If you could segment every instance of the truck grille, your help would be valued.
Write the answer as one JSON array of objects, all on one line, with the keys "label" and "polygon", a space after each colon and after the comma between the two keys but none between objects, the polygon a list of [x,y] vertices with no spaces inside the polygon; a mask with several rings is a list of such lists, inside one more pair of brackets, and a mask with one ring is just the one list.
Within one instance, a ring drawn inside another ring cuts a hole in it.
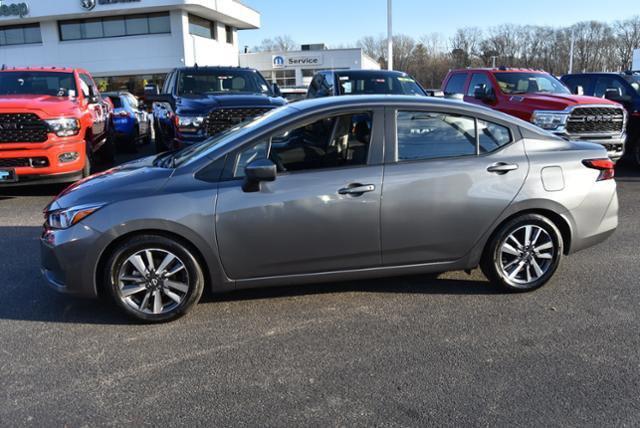
[{"label": "truck grille", "polygon": [[0,158],[0,167],[6,167],[10,168],[21,167],[31,167],[40,168],[49,166],[48,158],[44,157],[30,158],[23,158]]},{"label": "truck grille", "polygon": [[212,111],[207,118],[204,125],[204,128],[209,136],[213,136],[234,126],[243,121],[260,116],[270,110],[272,108],[227,108]]},{"label": "truck grille", "polygon": [[47,141],[48,125],[36,115],[31,113],[4,113],[0,115],[0,143],[29,142],[43,142]]},{"label": "truck grille", "polygon": [[624,111],[622,108],[610,107],[578,107],[573,110],[567,122],[567,132],[571,134],[597,134],[604,133],[619,134],[623,132],[624,122]]}]

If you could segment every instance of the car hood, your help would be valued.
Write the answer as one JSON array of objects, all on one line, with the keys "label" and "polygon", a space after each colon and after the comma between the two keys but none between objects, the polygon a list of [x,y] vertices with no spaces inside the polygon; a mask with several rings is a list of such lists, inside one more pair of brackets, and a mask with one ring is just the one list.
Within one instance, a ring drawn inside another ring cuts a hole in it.
[{"label": "car hood", "polygon": [[33,112],[44,118],[74,115],[78,113],[79,105],[77,99],[72,99],[68,97],[60,97],[45,95],[0,95],[0,111],[5,112]]},{"label": "car hood", "polygon": [[143,195],[150,195],[160,190],[172,173],[172,169],[167,168],[153,167],[154,156],[150,156],[98,173],[77,182],[66,188],[47,206],[46,211],[62,209],[80,205],[91,204],[109,203]]},{"label": "car hood", "polygon": [[510,98],[512,102],[520,102],[525,103],[530,108],[538,110],[563,110],[567,108],[582,105],[602,105],[609,106],[618,104],[612,101],[606,99],[595,97],[566,94],[535,93],[523,94],[512,95]]},{"label": "car hood", "polygon": [[176,105],[178,114],[204,114],[215,108],[234,108],[257,107],[278,107],[286,104],[285,99],[278,97],[271,97],[267,95],[253,94],[241,95],[237,94],[233,95],[212,95],[193,97],[180,97],[177,101]]}]

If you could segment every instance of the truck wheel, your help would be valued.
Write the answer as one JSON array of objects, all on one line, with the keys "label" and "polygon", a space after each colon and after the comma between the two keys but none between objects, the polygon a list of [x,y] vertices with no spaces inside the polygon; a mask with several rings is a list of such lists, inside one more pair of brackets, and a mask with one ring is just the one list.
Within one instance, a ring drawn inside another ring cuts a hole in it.
[{"label": "truck wheel", "polygon": [[560,232],[554,223],[544,216],[536,214],[528,214],[517,217],[500,227],[491,239],[485,249],[480,266],[486,277],[493,283],[501,286],[508,291],[529,291],[539,288],[548,282],[554,274],[561,261],[563,253],[563,240]]}]

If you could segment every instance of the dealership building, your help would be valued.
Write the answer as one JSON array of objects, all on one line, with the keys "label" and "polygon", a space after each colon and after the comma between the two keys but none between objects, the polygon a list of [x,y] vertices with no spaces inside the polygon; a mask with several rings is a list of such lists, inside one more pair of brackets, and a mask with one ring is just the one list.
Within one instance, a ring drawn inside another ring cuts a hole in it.
[{"label": "dealership building", "polygon": [[301,51],[244,53],[240,55],[239,61],[241,66],[257,69],[270,81],[276,83],[282,88],[295,87],[307,87],[316,71],[325,70],[372,69],[380,69],[379,63],[365,54],[361,48],[347,49],[325,49],[324,44],[316,45],[303,45]]},{"label": "dealership building", "polygon": [[146,83],[161,81],[169,70],[179,66],[202,65],[239,65],[238,30],[257,29],[260,25],[260,13],[235,0],[0,0],[0,64],[7,66],[61,66],[85,68],[95,76],[101,90],[128,89],[139,94]]}]

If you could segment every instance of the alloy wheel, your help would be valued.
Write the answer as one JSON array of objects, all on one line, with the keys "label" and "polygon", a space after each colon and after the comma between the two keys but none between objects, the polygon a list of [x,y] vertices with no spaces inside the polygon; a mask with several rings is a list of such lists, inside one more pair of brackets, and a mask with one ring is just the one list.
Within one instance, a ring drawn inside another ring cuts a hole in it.
[{"label": "alloy wheel", "polygon": [[499,249],[499,267],[504,278],[520,288],[526,288],[540,279],[547,273],[553,264],[556,253],[556,245],[548,232],[543,228],[537,225],[530,224],[519,227],[509,234],[501,243]]},{"label": "alloy wheel", "polygon": [[186,298],[190,289],[190,281],[189,274],[184,263],[175,254],[163,249],[152,248],[141,250],[128,257],[119,269],[117,280],[118,284],[117,290],[119,298],[127,305],[136,311],[156,315],[169,313],[182,303]]}]

